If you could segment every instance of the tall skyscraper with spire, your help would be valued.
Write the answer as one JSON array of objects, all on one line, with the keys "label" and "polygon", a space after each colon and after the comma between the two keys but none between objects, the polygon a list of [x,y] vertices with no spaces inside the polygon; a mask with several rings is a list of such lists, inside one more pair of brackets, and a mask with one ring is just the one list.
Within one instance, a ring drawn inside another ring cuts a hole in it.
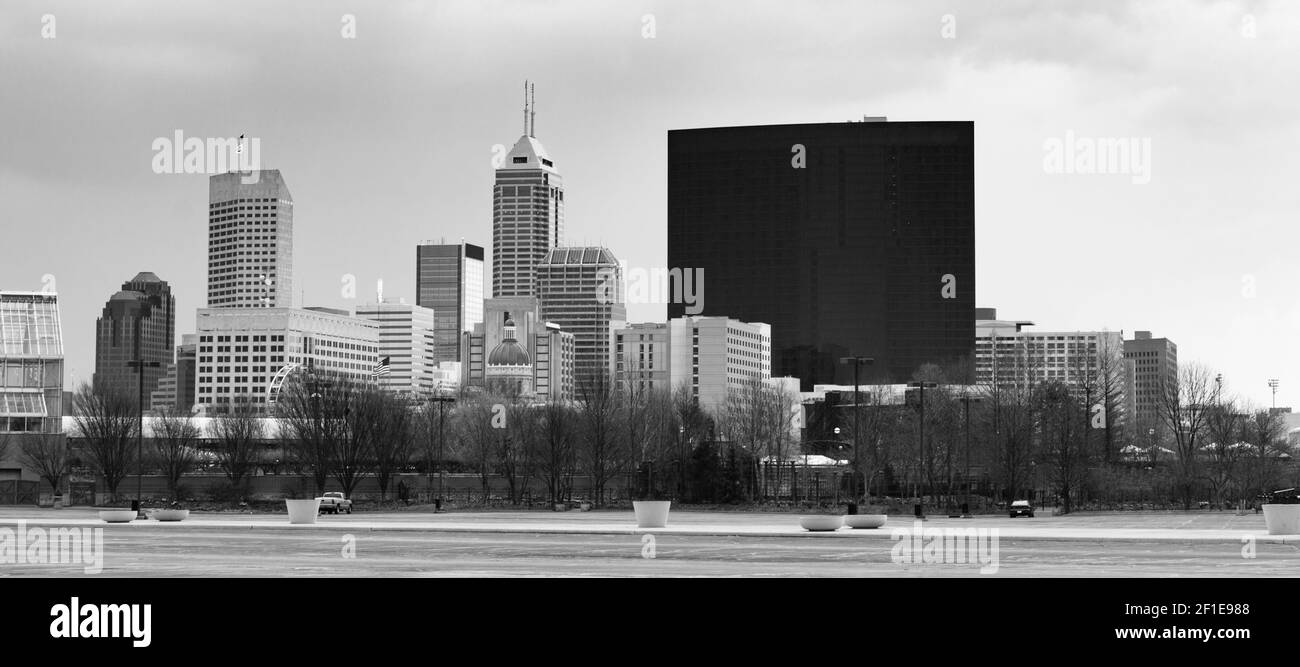
[{"label": "tall skyscraper with spire", "polygon": [[531,90],[525,82],[524,132],[496,171],[493,193],[493,236],[492,297],[533,297],[537,295],[536,268],[550,249],[560,245],[563,239],[564,209],[564,192],[561,177],[548,153],[535,137],[535,102],[529,100]]},{"label": "tall skyscraper with spire", "polygon": [[246,174],[231,172],[210,177],[209,243],[207,304],[209,308],[267,308],[292,306],[293,270],[293,198],[278,170],[261,170],[255,182],[246,182]]}]

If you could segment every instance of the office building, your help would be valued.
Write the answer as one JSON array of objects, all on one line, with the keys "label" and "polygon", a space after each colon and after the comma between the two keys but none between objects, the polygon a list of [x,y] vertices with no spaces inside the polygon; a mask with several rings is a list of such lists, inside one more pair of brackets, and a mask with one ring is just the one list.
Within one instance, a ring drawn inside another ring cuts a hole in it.
[{"label": "office building", "polygon": [[1025,327],[1032,326],[1033,322],[1022,320],[998,320],[995,309],[978,309],[980,314],[989,318],[976,320],[975,380],[977,384],[988,386],[1029,386],[1045,382],[1059,382],[1091,390],[1096,398],[1104,382],[1104,374],[1111,373],[1114,382],[1122,384],[1124,340],[1121,332],[1097,331],[1026,331]]},{"label": "office building", "polygon": [[[799,377],[804,392],[817,384],[852,383],[853,367],[838,363],[843,356],[874,357],[867,380],[905,382],[924,364],[968,363],[975,350],[970,332],[975,295],[974,123],[968,122],[858,122],[675,130],[668,133],[668,267],[678,276],[695,275],[702,282],[703,314],[771,324],[774,374]],[[669,319],[690,313],[678,297],[685,290],[674,284]]]},{"label": "office building", "polygon": [[463,335],[462,385],[467,388],[486,389],[488,364],[492,351],[497,350],[508,339],[507,328],[513,328],[512,338],[528,355],[532,368],[532,399],[538,402],[569,401],[575,399],[575,336],[554,323],[544,322],[540,319],[537,300],[529,296],[486,300],[484,306],[484,322],[477,324],[474,332]]},{"label": "office building", "polygon": [[433,310],[436,345],[436,362],[459,362],[462,333],[473,331],[474,325],[483,322],[484,276],[484,251],[482,247],[467,243],[451,244],[427,242],[417,246],[416,270],[417,304]]},{"label": "office building", "polygon": [[[689,316],[671,320],[666,323],[638,323],[619,328],[614,333],[616,377],[621,386],[635,393],[651,390],[687,391],[704,407],[710,410],[721,409],[729,395],[757,379],[785,390],[790,389],[790,378],[774,381],[771,376],[771,349],[770,326],[764,323],[747,323],[724,317]],[[797,384],[792,391],[798,393]]]},{"label": "office building", "polygon": [[272,308],[292,306],[293,274],[293,198],[278,170],[262,170],[256,173],[256,183],[249,174],[234,172],[211,176],[209,180],[209,239],[207,307],[212,308]]},{"label": "office building", "polygon": [[[1168,391],[1177,387],[1178,379],[1177,346],[1168,338],[1154,338],[1150,331],[1134,331],[1134,338],[1123,341],[1123,355],[1126,362],[1130,362],[1133,381],[1131,408],[1135,417],[1135,426],[1138,430],[1155,428],[1162,429],[1159,408],[1161,397]],[[1135,433],[1139,438],[1145,433]]]},{"label": "office building", "polygon": [[671,319],[669,323],[669,355],[670,381],[673,387],[686,387],[701,407],[715,412],[723,406],[731,392],[742,389],[754,380],[767,381],[772,377],[772,350],[771,327],[765,323],[740,321],[732,318],[712,316],[689,316]]},{"label": "office building", "polygon": [[[94,383],[106,391],[120,392],[136,401],[142,395],[147,408],[150,394],[158,387],[159,380],[167,374],[167,367],[172,363],[175,340],[175,299],[167,282],[150,272],[143,272],[123,284],[121,289],[107,301],[96,323],[96,339]],[[130,364],[138,360],[144,360],[142,387],[137,369]]]},{"label": "office building", "polygon": [[378,322],[354,317],[345,310],[312,307],[255,309],[244,308],[200,309],[197,316],[198,358],[196,401],[209,414],[223,412],[234,406],[251,406],[265,411],[268,400],[289,372],[302,369],[343,376],[359,383],[374,382],[380,339]]},{"label": "office building", "polygon": [[356,307],[356,318],[377,322],[378,326],[378,358],[389,360],[389,373],[376,377],[380,386],[389,391],[427,396],[434,390],[436,361],[435,311],[421,306],[402,303],[380,303]]},{"label": "office building", "polygon": [[153,391],[150,398],[150,410],[157,412],[165,410],[189,414],[194,406],[195,373],[197,364],[197,334],[184,334],[182,338],[182,344],[176,347],[174,363],[168,365],[167,372],[158,382],[158,388]]},{"label": "office building", "polygon": [[608,249],[599,247],[562,247],[552,249],[537,267],[537,285],[541,319],[556,324],[574,336],[576,381],[581,392],[584,383],[609,383],[614,371],[614,357],[611,349],[614,331],[626,325],[622,266]]},{"label": "office building", "polygon": [[60,433],[63,413],[71,413],[71,406],[64,405],[63,378],[64,358],[57,295],[49,292],[0,291],[0,409],[0,434]]},{"label": "office building", "polygon": [[525,109],[525,131],[505,157],[500,167],[496,169],[493,193],[493,231],[492,294],[494,298],[536,296],[536,268],[548,251],[562,243],[564,224],[564,190],[561,177],[548,153],[534,135]]}]

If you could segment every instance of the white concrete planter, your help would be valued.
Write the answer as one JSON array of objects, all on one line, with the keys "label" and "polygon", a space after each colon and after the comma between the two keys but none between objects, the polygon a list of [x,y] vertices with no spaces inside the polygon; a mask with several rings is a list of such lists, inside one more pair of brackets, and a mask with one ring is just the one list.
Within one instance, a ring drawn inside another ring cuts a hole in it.
[{"label": "white concrete planter", "polygon": [[841,515],[812,515],[800,517],[799,522],[801,527],[810,531],[833,531],[837,530],[843,526],[845,517]]},{"label": "white concrete planter", "polygon": [[178,522],[188,518],[190,510],[186,509],[160,509],[148,513],[149,518],[161,522]]},{"label": "white concrete planter", "polygon": [[671,501],[633,501],[634,511],[638,528],[661,528],[666,527]]},{"label": "white concrete planter", "polygon": [[1263,512],[1268,534],[1273,535],[1293,535],[1300,534],[1300,504],[1263,504]]},{"label": "white concrete planter", "polygon": [[887,515],[881,514],[861,514],[857,515],[847,515],[843,517],[845,526],[854,529],[874,529],[882,527],[887,522]]},{"label": "white concrete planter", "polygon": [[110,523],[125,523],[130,522],[137,517],[137,511],[129,509],[107,509],[98,511],[99,518],[104,521]]},{"label": "white concrete planter", "polygon": [[586,512],[592,510],[592,504],[588,502],[584,502],[579,505],[580,511]]},{"label": "white concrete planter", "polygon": [[320,499],[297,500],[287,499],[285,501],[289,517],[289,524],[315,524],[319,515],[320,507]]}]

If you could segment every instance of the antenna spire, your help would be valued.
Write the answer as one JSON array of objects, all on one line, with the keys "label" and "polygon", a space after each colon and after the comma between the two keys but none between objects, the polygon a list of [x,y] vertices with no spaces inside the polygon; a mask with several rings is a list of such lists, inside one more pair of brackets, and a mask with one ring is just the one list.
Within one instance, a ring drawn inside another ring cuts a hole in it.
[{"label": "antenna spire", "polygon": [[531,137],[535,137],[535,117],[536,113],[535,98],[535,84],[529,84],[530,102],[530,128],[529,135]]},{"label": "antenna spire", "polygon": [[528,135],[529,106],[528,99],[528,92],[529,84],[527,80],[525,80],[524,87],[524,106],[523,110],[524,118],[523,117],[524,125],[524,134]]}]

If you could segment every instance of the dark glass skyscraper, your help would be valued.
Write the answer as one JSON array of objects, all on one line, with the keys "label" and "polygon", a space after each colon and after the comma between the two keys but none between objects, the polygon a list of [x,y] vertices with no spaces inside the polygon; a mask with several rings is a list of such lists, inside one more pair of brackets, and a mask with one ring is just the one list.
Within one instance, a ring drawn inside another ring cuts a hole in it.
[{"label": "dark glass skyscraper", "polygon": [[[974,127],[972,122],[861,122],[675,130],[668,133],[668,264],[671,269],[702,269],[703,314],[771,324],[773,376],[797,375],[805,391],[820,383],[853,383],[852,367],[837,364],[839,357],[855,355],[876,358],[863,380],[904,382],[924,363],[949,364],[974,358]],[[670,319],[686,314],[683,303],[669,304]]]},{"label": "dark glass skyscraper", "polygon": [[157,366],[144,368],[144,395],[146,402],[173,361],[172,351],[175,340],[175,300],[167,283],[151,272],[143,272],[122,285],[122,289],[108,300],[97,323],[95,385],[115,388],[134,398],[140,389],[135,369],[128,367],[127,363],[137,359],[137,343],[140,356],[145,362],[158,362]]},{"label": "dark glass skyscraper", "polygon": [[484,277],[484,249],[476,245],[463,242],[456,244],[438,244],[428,243],[417,246],[416,286],[417,292],[417,305],[433,309],[434,313],[435,362],[460,361],[460,341],[463,332],[472,331],[474,325],[483,321]]}]

